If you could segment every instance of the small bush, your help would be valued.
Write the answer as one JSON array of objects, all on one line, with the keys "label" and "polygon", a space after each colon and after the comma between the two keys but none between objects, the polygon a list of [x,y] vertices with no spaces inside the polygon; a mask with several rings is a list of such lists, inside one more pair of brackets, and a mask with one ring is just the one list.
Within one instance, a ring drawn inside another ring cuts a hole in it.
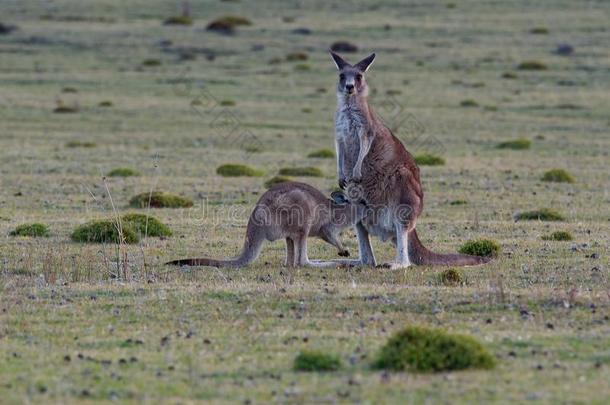
[{"label": "small bush", "polygon": [[358,51],[358,47],[354,44],[347,41],[337,41],[332,44],[330,48],[332,51],[337,52],[350,53],[354,53]]},{"label": "small bush", "polygon": [[97,146],[94,142],[84,141],[68,141],[65,146],[68,148],[93,148]]},{"label": "small bush", "polygon": [[50,237],[50,232],[48,226],[44,224],[40,223],[31,223],[27,224],[23,224],[18,226],[12,231],[10,233],[11,236],[32,237]]},{"label": "small bush", "polygon": [[333,151],[329,149],[321,149],[316,151],[309,153],[307,157],[310,158],[316,158],[333,159],[335,156]]},{"label": "small bush", "polygon": [[261,171],[242,164],[225,164],[217,167],[216,173],[224,177],[259,177],[265,174]]},{"label": "small bush", "polygon": [[541,179],[542,181],[549,182],[572,183],[575,181],[572,175],[566,171],[562,169],[553,169],[544,173]]},{"label": "small bush", "polygon": [[514,217],[516,221],[521,220],[529,220],[552,221],[561,221],[565,219],[562,214],[555,210],[547,208],[543,208],[539,210],[528,211],[519,213],[516,213]]},{"label": "small bush", "polygon": [[530,30],[531,35],[532,34],[536,34],[541,35],[548,34],[549,32],[548,28],[544,27],[535,27]]},{"label": "small bush", "polygon": [[151,67],[155,66],[159,66],[162,64],[160,60],[158,59],[150,58],[152,59],[145,59],[142,63],[143,66]]},{"label": "small bush", "polygon": [[207,25],[206,30],[213,31],[224,34],[232,34],[237,26],[244,26],[251,25],[251,21],[246,18],[237,16],[225,16],[215,20],[211,22]]},{"label": "small bush", "polygon": [[236,102],[232,100],[222,100],[220,103],[221,106],[235,106],[236,104]]},{"label": "small bush", "polygon": [[193,24],[193,19],[189,16],[183,15],[179,15],[181,16],[175,16],[169,17],[163,21],[164,26],[165,25],[185,25],[189,26]]},{"label": "small bush", "polygon": [[437,372],[470,369],[489,369],[495,366],[496,361],[480,343],[470,336],[447,333],[441,330],[421,327],[407,327],[392,336],[381,350],[376,360],[373,364],[373,368],[400,371],[408,370],[423,372]]},{"label": "small bush", "polygon": [[79,112],[80,108],[77,104],[70,105],[72,106],[66,105],[60,100],[61,101],[57,101],[56,106],[53,110],[54,113],[75,113]]},{"label": "small bush", "polygon": [[438,277],[439,281],[442,285],[449,286],[454,286],[464,284],[465,281],[462,275],[458,270],[452,269],[447,269],[440,273]]},{"label": "small bush", "polygon": [[171,236],[172,232],[169,227],[161,222],[156,218],[148,215],[135,213],[131,213],[123,216],[122,219],[123,223],[129,224],[135,230],[137,234],[144,236],[144,235],[154,237],[162,237]]},{"label": "small bush", "polygon": [[[75,229],[71,236],[72,240],[76,242],[87,243],[119,243],[120,239],[117,222],[114,220],[95,220],[79,226]],[[137,243],[139,239],[134,229],[129,224],[123,223],[121,228],[125,243],[132,244]]]},{"label": "small bush", "polygon": [[301,52],[294,52],[296,53],[291,53],[286,56],[286,60],[290,62],[297,61],[304,61],[309,59],[309,57],[307,53]]},{"label": "small bush", "polygon": [[444,165],[446,161],[442,158],[438,156],[427,153],[423,153],[425,154],[415,155],[414,159],[417,165],[428,166],[435,166]]},{"label": "small bush", "polygon": [[284,176],[307,177],[323,177],[324,173],[318,168],[314,167],[294,167],[290,168],[282,168],[279,170],[279,174]]},{"label": "small bush", "polygon": [[454,200],[450,202],[450,205],[455,206],[461,205],[465,205],[469,203],[465,200],[459,199],[458,200]]},{"label": "small bush", "polygon": [[511,72],[506,72],[502,74],[502,78],[507,79],[517,79],[518,77],[519,76],[515,73]]},{"label": "small bush", "polygon": [[300,110],[304,113],[312,113],[313,110],[312,109],[308,107],[305,107]]},{"label": "small bush", "polygon": [[264,186],[269,189],[270,188],[278,184],[292,181],[293,180],[289,177],[283,176],[275,176],[270,179],[266,181],[265,180]]},{"label": "small bush", "polygon": [[522,150],[529,149],[531,145],[531,141],[529,139],[523,138],[518,138],[518,139],[502,142],[496,146],[499,149],[505,149]]},{"label": "small bush", "polygon": [[294,359],[294,370],[297,371],[313,372],[318,371],[335,371],[341,369],[341,360],[337,356],[324,353],[317,351],[303,351]]},{"label": "small bush", "polygon": [[136,171],[130,168],[122,167],[124,168],[116,168],[110,171],[107,175],[109,177],[126,177],[139,176],[140,174]]},{"label": "small bush", "polygon": [[295,70],[300,71],[309,71],[311,70],[311,66],[309,64],[301,63],[300,64],[296,64],[294,67]]},{"label": "small bush", "polygon": [[113,102],[108,100],[103,100],[105,101],[101,101],[98,105],[100,107],[111,107],[113,106]]},{"label": "small bush", "polygon": [[187,208],[193,206],[193,201],[187,198],[176,195],[166,193],[159,191],[154,191],[151,193],[141,193],[131,198],[129,202],[130,206],[136,208],[144,208],[148,207],[150,201],[150,207],[155,208]]},{"label": "small bush", "polygon": [[547,70],[547,66],[543,62],[532,60],[528,61],[525,61],[519,64],[518,67],[519,70],[540,71]]},{"label": "small bush", "polygon": [[78,93],[78,90],[76,88],[72,87],[65,87],[61,89],[62,93]]},{"label": "small bush", "polygon": [[571,233],[566,231],[556,231],[552,233],[551,234],[542,236],[543,241],[544,240],[561,241],[569,241],[573,240],[573,237]]},{"label": "small bush", "polygon": [[460,106],[465,107],[478,107],[479,105],[475,100],[471,99],[465,99],[467,100],[463,100],[460,102]]},{"label": "small bush", "polygon": [[460,247],[459,252],[465,254],[477,256],[490,257],[497,257],[500,252],[500,247],[498,243],[494,241],[486,239],[480,239],[476,240],[472,240],[468,241]]}]

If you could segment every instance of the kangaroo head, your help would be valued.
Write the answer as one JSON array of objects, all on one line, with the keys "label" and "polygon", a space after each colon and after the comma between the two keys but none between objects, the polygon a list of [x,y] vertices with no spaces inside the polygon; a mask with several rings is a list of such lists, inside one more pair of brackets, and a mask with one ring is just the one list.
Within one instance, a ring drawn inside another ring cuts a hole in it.
[{"label": "kangaroo head", "polygon": [[330,51],[331,56],[339,72],[339,80],[337,86],[337,95],[346,98],[358,95],[362,97],[368,96],[368,88],[365,80],[364,75],[374,60],[376,55],[373,53],[354,65],[351,65],[340,56],[332,51]]}]

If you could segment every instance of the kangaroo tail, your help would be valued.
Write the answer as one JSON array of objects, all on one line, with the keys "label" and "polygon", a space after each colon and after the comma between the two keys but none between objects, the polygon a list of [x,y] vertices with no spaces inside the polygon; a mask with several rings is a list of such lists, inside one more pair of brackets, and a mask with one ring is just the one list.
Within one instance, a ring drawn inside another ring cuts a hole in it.
[{"label": "kangaroo tail", "polygon": [[492,258],[462,254],[440,254],[431,251],[424,246],[419,239],[415,229],[408,233],[408,248],[410,261],[415,264],[420,265],[434,265],[457,266],[474,266],[484,264],[490,262]]},{"label": "kangaroo tail", "polygon": [[264,235],[261,235],[254,223],[250,220],[248,224],[246,236],[242,250],[239,256],[229,259],[197,258],[193,258],[176,260],[165,263],[166,265],[189,266],[233,267],[237,268],[246,266],[250,264],[259,256],[264,240]]}]

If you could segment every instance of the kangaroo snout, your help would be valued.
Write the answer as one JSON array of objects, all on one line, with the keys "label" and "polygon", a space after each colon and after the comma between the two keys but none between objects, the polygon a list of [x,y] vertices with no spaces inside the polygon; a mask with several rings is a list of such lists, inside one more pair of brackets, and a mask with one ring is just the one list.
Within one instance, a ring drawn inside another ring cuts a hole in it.
[{"label": "kangaroo snout", "polygon": [[346,84],[345,87],[346,91],[348,94],[352,94],[354,91],[354,84]]}]

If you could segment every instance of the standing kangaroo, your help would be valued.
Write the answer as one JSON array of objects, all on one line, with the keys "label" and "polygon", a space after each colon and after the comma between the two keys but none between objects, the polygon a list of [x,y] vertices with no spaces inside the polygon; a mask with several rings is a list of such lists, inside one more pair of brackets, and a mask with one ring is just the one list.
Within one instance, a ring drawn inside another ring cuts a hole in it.
[{"label": "standing kangaroo", "polygon": [[222,259],[200,258],[176,260],[165,264],[174,265],[228,267],[242,267],[250,264],[259,256],[264,240],[273,241],[285,237],[286,247],[286,256],[285,265],[289,267],[298,266],[327,267],[336,266],[337,262],[309,261],[307,251],[307,236],[316,236],[337,247],[339,256],[350,256],[338,238],[340,232],[361,220],[366,214],[367,207],[362,203],[349,203],[340,191],[332,194],[333,200],[328,199],[317,189],[307,184],[295,182],[285,182],[274,186],[262,195],[255,207],[248,221],[244,245],[240,255],[232,259]]},{"label": "standing kangaroo", "polygon": [[397,252],[395,261],[384,266],[392,268],[407,268],[411,263],[423,265],[477,265],[488,262],[489,258],[458,254],[440,254],[432,252],[422,245],[415,230],[416,221],[423,209],[423,192],[418,168],[412,156],[401,143],[375,114],[368,103],[368,88],[364,75],[375,59],[374,53],[352,66],[331,50],[331,55],[339,72],[339,80],[337,86],[337,110],[335,116],[335,125],[338,181],[341,188],[347,187],[348,196],[355,194],[366,201],[370,214],[356,225],[360,255],[359,263],[374,266],[376,262],[369,238],[369,233],[379,237],[384,241],[390,239],[396,246]]}]

